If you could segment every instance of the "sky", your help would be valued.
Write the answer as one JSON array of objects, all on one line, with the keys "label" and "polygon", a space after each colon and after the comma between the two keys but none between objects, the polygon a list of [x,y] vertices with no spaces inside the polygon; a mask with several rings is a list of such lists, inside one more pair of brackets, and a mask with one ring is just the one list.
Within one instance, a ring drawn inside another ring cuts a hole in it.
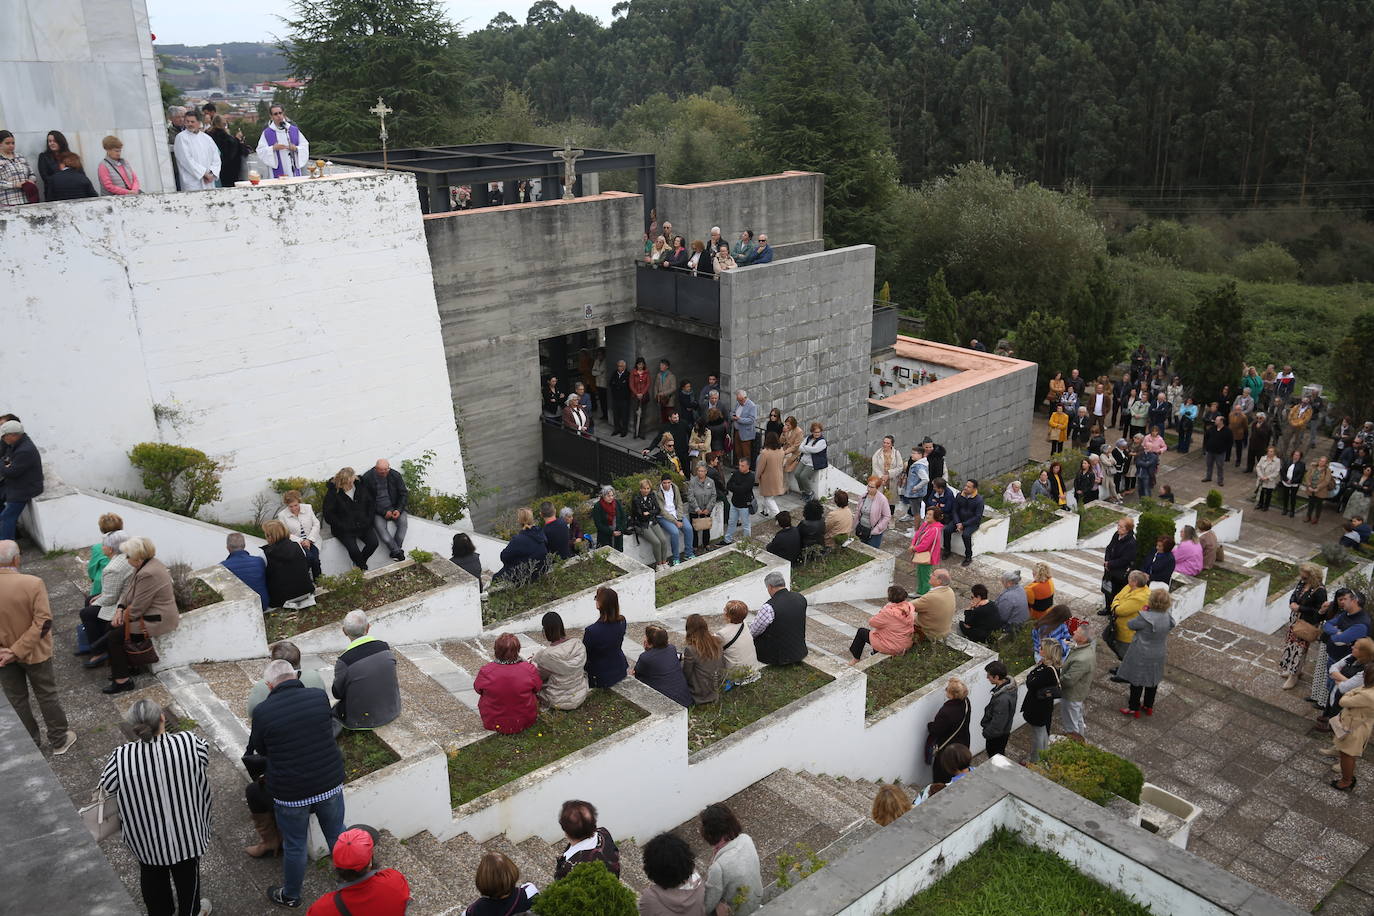
[{"label": "sky", "polygon": [[[210,3],[199,0],[146,0],[152,30],[159,44],[202,45],[235,41],[268,41],[286,32],[280,18],[289,15],[292,5],[288,0],[240,0],[232,4]],[[449,16],[466,32],[480,30],[502,10],[523,24],[533,0],[444,0]],[[576,6],[578,10],[608,22],[615,0],[581,0],[575,3],[559,0],[562,7]]]}]

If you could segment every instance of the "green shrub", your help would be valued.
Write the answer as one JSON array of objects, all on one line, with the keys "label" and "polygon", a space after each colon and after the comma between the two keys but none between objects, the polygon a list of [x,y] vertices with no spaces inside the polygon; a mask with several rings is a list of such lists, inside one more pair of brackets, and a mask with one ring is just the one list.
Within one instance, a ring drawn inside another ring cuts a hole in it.
[{"label": "green shrub", "polygon": [[304,477],[297,477],[269,479],[268,483],[271,490],[280,496],[291,490],[297,490],[301,495],[302,502],[311,506],[317,517],[322,517],[323,511],[323,501],[327,490],[328,480],[314,481]]},{"label": "green shrub", "polygon": [[1235,257],[1232,264],[1234,275],[1244,280],[1260,282],[1292,282],[1298,278],[1300,265],[1296,259],[1282,246],[1272,241],[1266,241]]},{"label": "green shrub", "polygon": [[365,578],[363,571],[353,567],[346,572],[338,575],[323,575],[319,579],[316,585],[334,595],[339,602],[346,604],[356,603],[362,594]]},{"label": "green shrub", "polygon": [[1141,788],[1144,781],[1140,768],[1130,761],[1094,746],[1069,740],[1054,742],[1042,753],[1038,762],[1031,764],[1031,768],[1062,786],[1099,805],[1106,805],[1115,795],[1139,805]]},{"label": "green shrub", "polygon": [[212,459],[200,450],[171,444],[146,442],[135,446],[128,454],[131,464],[139,471],[142,484],[149,494],[149,504],[193,518],[199,509],[220,499],[222,493],[220,480],[226,466]]},{"label": "green shrub", "polygon": [[430,563],[436,558],[434,553],[417,548],[409,550],[408,555],[416,564],[423,565]]},{"label": "green shrub", "polygon": [[847,450],[846,454],[848,458],[850,467],[850,476],[860,481],[866,481],[872,474],[872,457],[855,450]]},{"label": "green shrub", "polygon": [[464,494],[451,494],[434,490],[426,484],[425,480],[436,454],[431,450],[426,450],[420,457],[403,459],[400,464],[400,470],[408,492],[408,511],[416,518],[437,519],[447,526],[464,518],[469,507],[469,500]]},{"label": "green shrub", "polygon": [[1137,562],[1142,564],[1153,556],[1158,537],[1175,537],[1176,531],[1173,516],[1160,512],[1146,511],[1136,519],[1135,533],[1137,541]]},{"label": "green shrub", "polygon": [[1216,510],[1221,509],[1224,503],[1224,494],[1220,491],[1216,489],[1210,489],[1206,495],[1205,499],[1205,503],[1208,508]]},{"label": "green shrub", "polygon": [[541,916],[587,916],[592,913],[601,916],[634,916],[638,913],[636,894],[609,872],[604,863],[593,861],[576,865],[568,876],[551,884],[537,895],[533,902],[533,912]]}]

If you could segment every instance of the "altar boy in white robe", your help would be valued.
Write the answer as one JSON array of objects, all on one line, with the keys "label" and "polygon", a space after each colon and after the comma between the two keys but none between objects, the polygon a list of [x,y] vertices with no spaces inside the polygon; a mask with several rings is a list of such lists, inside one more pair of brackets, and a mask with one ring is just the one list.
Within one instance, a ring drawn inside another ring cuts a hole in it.
[{"label": "altar boy in white robe", "polygon": [[198,113],[193,108],[184,115],[184,129],[175,135],[174,148],[182,191],[199,191],[215,188],[222,167],[220,154],[213,140],[203,132]]}]

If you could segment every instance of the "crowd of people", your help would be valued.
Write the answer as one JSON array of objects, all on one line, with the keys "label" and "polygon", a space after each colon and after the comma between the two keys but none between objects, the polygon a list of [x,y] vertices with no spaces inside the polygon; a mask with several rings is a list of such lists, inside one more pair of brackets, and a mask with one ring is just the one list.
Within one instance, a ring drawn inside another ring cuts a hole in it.
[{"label": "crowd of people", "polygon": [[651,268],[682,271],[697,276],[715,276],[738,267],[771,263],[775,255],[766,233],[761,232],[756,235],[753,229],[744,229],[733,246],[722,236],[720,227],[713,226],[705,239],[694,239],[689,242],[681,235],[674,234],[672,223],[665,220],[660,228],[656,211],[651,211],[649,229],[644,235],[643,262]]},{"label": "crowd of people", "polygon": [[[255,149],[247,146],[241,129],[234,130],[212,100],[199,108],[176,106],[168,109],[168,139],[177,191],[195,191],[234,186],[243,177],[252,153],[267,171],[265,178],[301,177],[309,167],[309,142],[296,124],[287,120],[282,104],[270,105],[270,121],[264,126]],[[123,158],[124,143],[117,135],[107,135],[101,142],[103,157],[96,167],[96,184],[87,175],[82,157],[71,149],[66,135],[60,130],[49,131],[35,170],[26,157],[17,154],[14,133],[0,129],[0,207],[102,196],[139,195],[144,190],[131,164]]]}]

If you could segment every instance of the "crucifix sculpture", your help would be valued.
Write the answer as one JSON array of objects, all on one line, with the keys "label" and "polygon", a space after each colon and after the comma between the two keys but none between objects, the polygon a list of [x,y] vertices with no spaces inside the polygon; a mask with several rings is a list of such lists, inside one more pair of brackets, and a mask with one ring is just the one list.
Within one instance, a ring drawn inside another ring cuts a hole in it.
[{"label": "crucifix sculpture", "polygon": [[392,109],[386,106],[382,98],[379,95],[376,105],[372,108],[368,112],[380,118],[380,132],[379,136],[383,147],[383,169],[387,170],[387,149],[388,133],[386,128],[385,119],[387,115],[393,113]]},{"label": "crucifix sculpture", "polygon": [[565,147],[560,151],[554,153],[555,157],[564,160],[564,191],[562,197],[565,201],[575,199],[573,188],[575,180],[575,173],[574,164],[576,159],[584,155],[585,151],[572,149],[570,139],[565,137]]}]

